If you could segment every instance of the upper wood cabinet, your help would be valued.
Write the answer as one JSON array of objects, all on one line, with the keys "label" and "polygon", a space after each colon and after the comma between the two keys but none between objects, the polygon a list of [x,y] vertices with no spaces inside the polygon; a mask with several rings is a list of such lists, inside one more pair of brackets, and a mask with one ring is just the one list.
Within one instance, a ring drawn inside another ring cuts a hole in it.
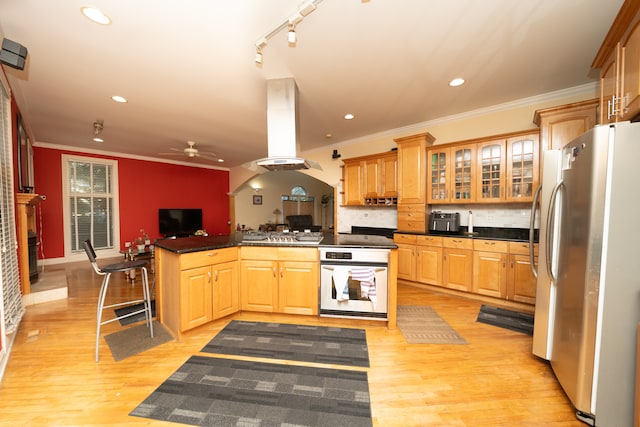
[{"label": "upper wood cabinet", "polygon": [[540,148],[542,152],[549,150],[562,148],[565,144],[573,140],[595,126],[597,123],[597,114],[600,99],[594,99],[585,101],[562,105],[535,111],[533,122],[540,127]]},{"label": "upper wood cabinet", "polygon": [[364,200],[364,194],[362,186],[362,174],[363,162],[359,159],[345,159],[343,167],[343,205],[362,205]]},{"label": "upper wood cabinet", "polygon": [[428,150],[428,170],[427,175],[428,179],[427,198],[427,203],[467,203],[475,201],[475,184],[476,162],[475,156],[476,144],[470,144],[444,148]]},{"label": "upper wood cabinet", "polygon": [[539,183],[539,133],[508,138],[506,142],[506,149],[507,153],[506,162],[506,195],[505,200],[508,202],[531,202],[535,191]]},{"label": "upper wood cabinet", "polygon": [[389,152],[347,159],[343,160],[343,178],[344,192],[343,205],[349,205],[388,206],[397,204],[397,154],[394,150]]},{"label": "upper wood cabinet", "polygon": [[592,64],[593,68],[600,69],[601,87],[600,110],[600,123],[603,124],[632,119],[640,113],[640,2],[633,0],[626,0],[622,6],[613,24],[603,42]]},{"label": "upper wood cabinet", "polygon": [[393,140],[398,144],[398,204],[426,204],[426,190],[425,186],[426,182],[427,167],[426,162],[426,148],[432,145],[435,139],[430,133],[424,133],[416,135]]},{"label": "upper wood cabinet", "polygon": [[506,160],[506,139],[502,139],[490,140],[482,143],[478,143],[477,152],[477,172],[476,187],[477,201],[482,203],[503,202],[505,198]]},{"label": "upper wood cabinet", "polygon": [[428,171],[428,204],[530,202],[539,181],[539,132],[520,132],[515,133],[434,147],[428,151],[429,164]]}]

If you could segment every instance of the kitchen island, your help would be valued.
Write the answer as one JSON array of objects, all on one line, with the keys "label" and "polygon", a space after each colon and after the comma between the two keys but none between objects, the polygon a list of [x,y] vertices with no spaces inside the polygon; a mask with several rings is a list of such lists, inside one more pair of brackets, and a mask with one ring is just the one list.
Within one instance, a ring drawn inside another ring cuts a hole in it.
[{"label": "kitchen island", "polygon": [[379,236],[326,234],[319,243],[314,244],[290,242],[244,242],[242,232],[227,236],[197,236],[159,240],[155,244],[156,292],[157,318],[178,341],[182,333],[217,319],[241,311],[255,311],[317,316],[319,296],[319,248],[351,248],[386,249],[390,251],[388,274],[388,313],[386,324],[389,329],[396,329],[397,283],[397,247],[393,240]]}]

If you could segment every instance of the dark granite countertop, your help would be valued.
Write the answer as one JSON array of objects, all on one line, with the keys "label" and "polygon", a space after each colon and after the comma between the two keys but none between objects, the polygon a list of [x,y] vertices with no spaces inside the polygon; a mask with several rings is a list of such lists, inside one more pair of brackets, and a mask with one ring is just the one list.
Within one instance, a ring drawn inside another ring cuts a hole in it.
[{"label": "dark granite countertop", "polygon": [[[263,247],[268,246],[263,243],[242,242],[242,233],[236,233],[232,235],[210,236],[197,236],[169,239],[165,239],[157,240],[154,244],[156,247],[180,254],[238,246],[259,246]],[[299,244],[294,243],[278,244],[272,245],[275,247],[335,247],[335,246],[369,248],[385,248],[389,249],[397,247],[393,240],[382,236],[376,236],[349,234],[340,235],[326,234],[319,245]]]},{"label": "dark granite countertop", "polygon": [[[455,233],[449,232],[441,232],[431,231],[427,234],[432,235],[436,235],[448,237],[452,237],[471,238],[493,240],[501,240],[525,242],[529,242],[529,229],[525,228],[513,228],[491,227],[474,227],[474,234],[469,236],[466,232],[467,228],[462,226],[460,231]],[[534,233],[534,242],[538,243],[538,230],[536,229]],[[425,233],[396,232],[402,234],[406,234],[425,235]]]}]

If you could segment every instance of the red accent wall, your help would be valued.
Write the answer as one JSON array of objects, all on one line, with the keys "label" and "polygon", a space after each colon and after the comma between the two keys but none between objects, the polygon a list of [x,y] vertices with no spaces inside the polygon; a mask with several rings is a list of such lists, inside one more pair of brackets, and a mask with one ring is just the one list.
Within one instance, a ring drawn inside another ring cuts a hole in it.
[{"label": "red accent wall", "polygon": [[[42,222],[42,247],[45,258],[59,258],[64,256],[64,238],[62,206],[62,154],[76,155],[118,160],[119,199],[120,205],[120,237],[122,249],[125,241],[132,241],[140,235],[140,229],[144,229],[152,240],[159,236],[158,208],[203,208],[203,227],[211,235],[229,233],[229,172],[216,170],[115,157],[88,154],[38,147],[34,147],[34,169],[35,193],[47,196],[40,204],[37,220],[39,229]],[[37,256],[42,257],[42,250]]]}]

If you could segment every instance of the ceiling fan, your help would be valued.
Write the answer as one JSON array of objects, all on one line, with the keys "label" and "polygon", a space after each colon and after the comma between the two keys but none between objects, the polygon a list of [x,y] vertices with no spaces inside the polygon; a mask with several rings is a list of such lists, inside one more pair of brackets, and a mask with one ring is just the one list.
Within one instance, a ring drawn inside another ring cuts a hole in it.
[{"label": "ceiling fan", "polygon": [[215,160],[221,163],[223,160],[219,158],[217,154],[212,152],[202,152],[198,150],[195,146],[196,143],[193,141],[187,141],[187,147],[183,148],[169,148],[174,152],[164,153],[157,153],[161,155],[166,155],[183,156],[189,158],[202,157],[200,158]]}]

